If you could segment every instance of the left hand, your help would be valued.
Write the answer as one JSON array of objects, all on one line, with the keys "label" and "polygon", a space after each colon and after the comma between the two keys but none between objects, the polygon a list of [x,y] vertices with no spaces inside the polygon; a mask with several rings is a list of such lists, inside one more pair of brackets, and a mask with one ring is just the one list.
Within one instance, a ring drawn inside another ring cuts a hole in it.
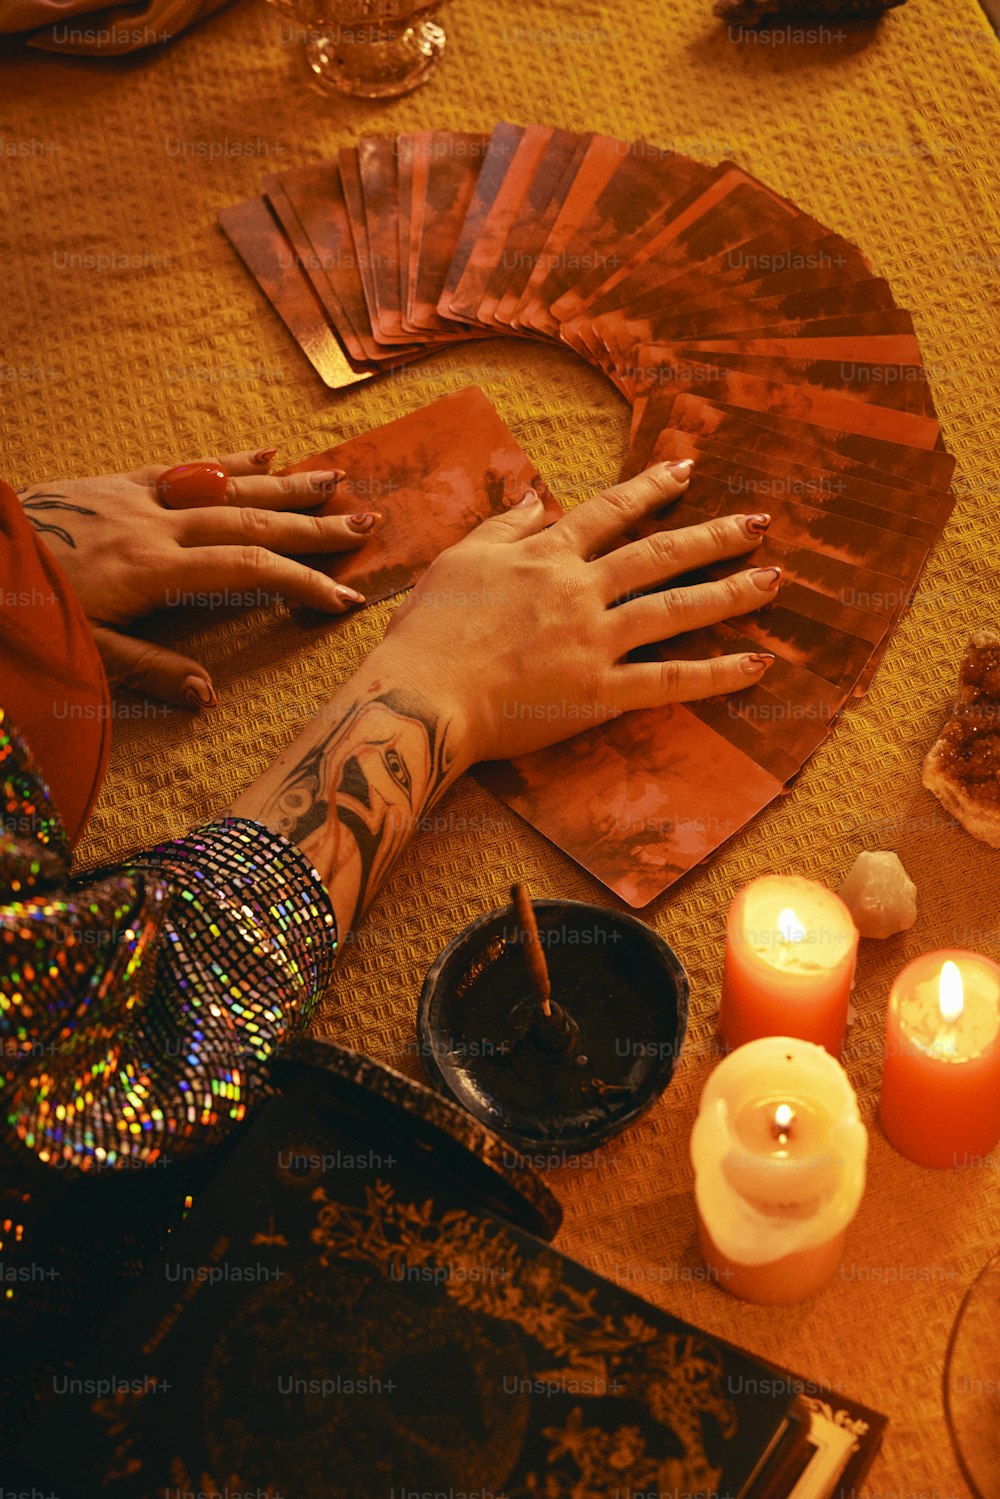
[{"label": "left hand", "polygon": [[225,503],[169,510],[158,499],[156,482],[169,466],[156,464],[129,473],[48,481],[18,491],[26,515],[66,575],[84,606],[111,682],[190,708],[215,704],[214,690],[205,667],[187,657],[128,635],[127,628],[137,619],[161,607],[203,603],[218,594],[235,602],[244,594],[266,603],[279,597],[319,610],[341,613],[362,600],[360,595],[289,556],[338,552],[361,546],[382,518],[375,512],[358,515],[306,514],[332,499],[341,474],[314,472],[276,478],[268,472],[274,449],[213,458],[230,476]]}]

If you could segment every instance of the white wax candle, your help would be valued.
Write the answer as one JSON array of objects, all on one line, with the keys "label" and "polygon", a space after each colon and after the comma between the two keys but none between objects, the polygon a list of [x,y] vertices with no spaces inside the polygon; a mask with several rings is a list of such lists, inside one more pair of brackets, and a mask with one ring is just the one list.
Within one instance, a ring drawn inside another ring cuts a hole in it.
[{"label": "white wax candle", "polygon": [[840,1064],[821,1046],[795,1038],[765,1037],[740,1047],[716,1067],[705,1088],[691,1141],[702,1248],[724,1286],[747,1299],[765,1302],[797,1301],[820,1289],[840,1261],[844,1233],[857,1208],[864,1187],[868,1136],[859,1116],[855,1094]]}]

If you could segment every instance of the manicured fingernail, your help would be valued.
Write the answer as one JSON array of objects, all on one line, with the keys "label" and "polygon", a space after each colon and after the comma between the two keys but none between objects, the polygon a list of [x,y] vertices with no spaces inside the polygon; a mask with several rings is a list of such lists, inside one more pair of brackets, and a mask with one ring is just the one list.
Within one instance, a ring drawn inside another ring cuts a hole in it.
[{"label": "manicured fingernail", "polygon": [[339,470],[319,471],[310,474],[310,486],[325,493],[331,492],[345,476],[345,471]]},{"label": "manicured fingernail", "polygon": [[781,578],[782,569],[776,565],[752,570],[751,577],[755,585],[763,591],[771,591],[776,588]]},{"label": "manicured fingernail", "polygon": [[336,592],[340,601],[346,604],[359,604],[365,602],[365,596],[353,589],[345,585],[339,584],[336,587]]},{"label": "manicured fingernail", "polygon": [[348,523],[351,529],[360,533],[368,533],[382,517],[378,513],[370,512],[355,513],[349,517]]},{"label": "manicured fingernail", "polygon": [[668,463],[667,467],[675,479],[682,481],[689,477],[691,471],[694,465],[694,459],[688,459],[680,461],[672,462]]},{"label": "manicured fingernail", "polygon": [[207,679],[192,674],[186,677],[182,684],[182,697],[194,707],[216,707],[217,701],[213,687]]},{"label": "manicured fingernail", "polygon": [[260,465],[266,465],[270,463],[278,452],[276,446],[272,448],[258,451],[253,457],[253,463]]},{"label": "manicured fingernail", "polygon": [[766,532],[771,522],[770,514],[751,514],[744,518],[744,525],[747,532],[752,536],[761,536]]},{"label": "manicured fingernail", "polygon": [[539,502],[539,497],[536,491],[529,489],[520,500],[516,502],[516,507],[534,505]]},{"label": "manicured fingernail", "polygon": [[743,656],[740,663],[741,668],[744,673],[751,676],[759,676],[774,663],[775,658],[772,654],[764,653],[756,653]]}]

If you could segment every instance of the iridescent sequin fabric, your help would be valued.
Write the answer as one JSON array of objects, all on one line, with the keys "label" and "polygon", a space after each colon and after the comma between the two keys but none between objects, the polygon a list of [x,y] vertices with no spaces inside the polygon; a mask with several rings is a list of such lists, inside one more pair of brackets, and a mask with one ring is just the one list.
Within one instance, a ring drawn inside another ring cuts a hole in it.
[{"label": "iridescent sequin fabric", "polygon": [[124,866],[71,879],[65,836],[29,751],[0,710],[0,764],[4,819],[0,852],[0,1037],[5,1127],[43,1163],[96,1170],[149,1164],[216,1141],[241,1118],[264,1083],[268,1060],[287,1033],[306,1022],[330,980],[336,948],[335,919],[326,891],[306,859],[284,839],[248,819],[223,819],[133,858]]}]

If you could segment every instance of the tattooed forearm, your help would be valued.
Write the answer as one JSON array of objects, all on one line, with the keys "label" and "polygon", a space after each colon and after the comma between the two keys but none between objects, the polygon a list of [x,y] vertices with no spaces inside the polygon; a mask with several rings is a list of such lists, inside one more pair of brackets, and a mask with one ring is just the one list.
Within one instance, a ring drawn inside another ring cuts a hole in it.
[{"label": "tattooed forearm", "polygon": [[[63,527],[37,518],[37,512],[70,512],[78,515],[93,516],[96,512],[91,509],[69,502],[64,495],[53,493],[36,493],[21,499],[22,506],[30,523],[39,534],[53,535],[72,548],[77,546],[70,532]],[[16,492],[23,497],[30,487],[26,486]]]},{"label": "tattooed forearm", "polygon": [[456,765],[449,721],[403,689],[396,687],[363,700],[333,701],[334,723],[325,713],[260,784],[238,800],[233,811],[257,818],[303,847],[332,892],[342,935],[351,928],[375,894],[395,858],[427,812],[462,767]]}]

